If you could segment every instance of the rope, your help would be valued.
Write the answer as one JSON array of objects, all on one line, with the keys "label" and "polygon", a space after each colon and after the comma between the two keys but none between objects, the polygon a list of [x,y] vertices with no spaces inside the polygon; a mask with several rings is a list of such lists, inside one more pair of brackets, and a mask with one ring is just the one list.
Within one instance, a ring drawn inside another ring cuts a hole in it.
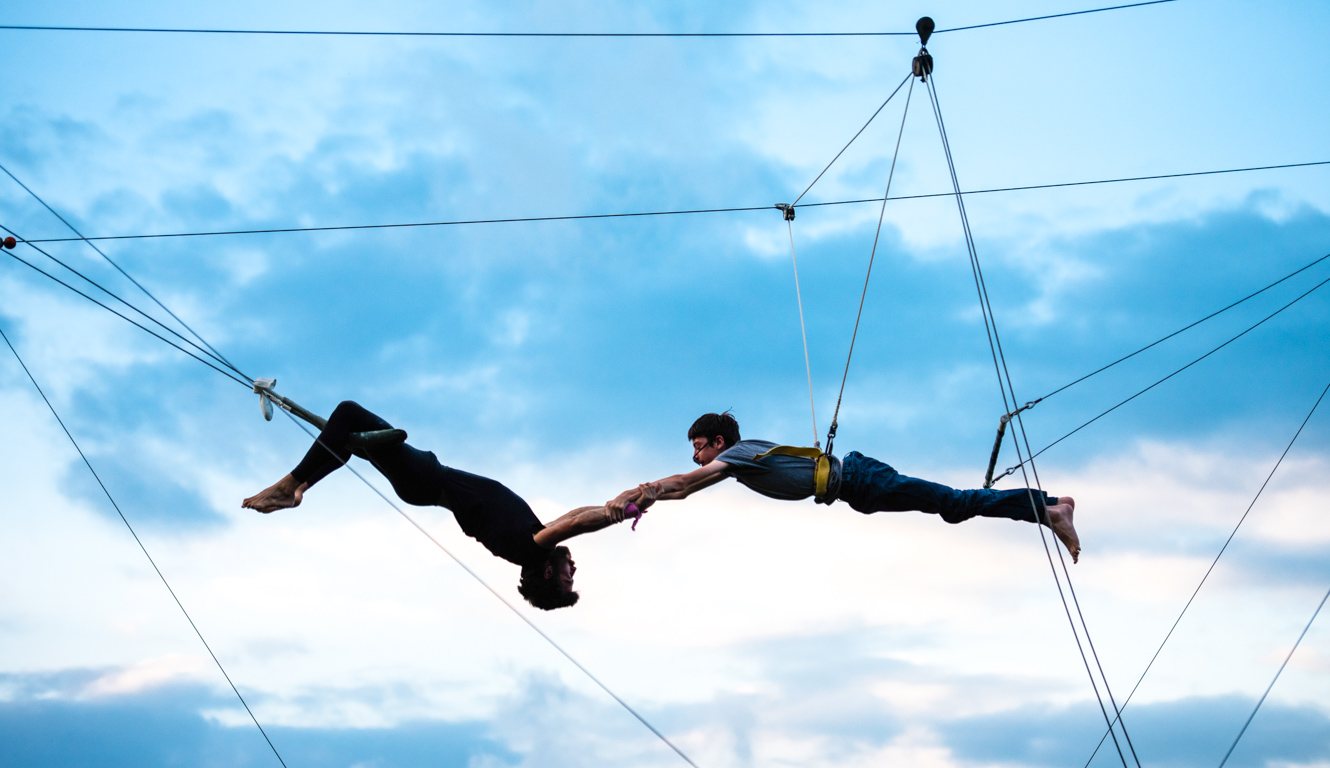
[{"label": "rope", "polygon": [[[1260,487],[1252,500],[1229,535],[1155,652],[1126,698],[1122,707],[1124,711],[1168,641],[1214,569],[1241,526],[1250,513],[1305,427],[1330,389],[1329,383],[1318,398]],[[1107,732],[1086,763],[1084,768],[1088,768],[1107,735]]]},{"label": "rope", "polygon": [[[996,324],[960,188],[936,90],[935,80],[924,79],[936,120],[951,179],[989,343],[1005,411],[1010,412],[1017,399],[996,328]],[[1127,761],[1111,724],[1119,723],[1138,768],[1140,763],[1114,698],[1091,638],[1091,634],[1073,587],[1069,572],[1060,550],[1056,548],[1064,577],[1089,647],[1115,715],[1111,720],[1101,695],[1069,606],[1041,524],[1036,525],[1067,617],[1104,720],[1108,723],[1123,766],[1127,768]],[[1026,485],[1031,504],[1039,520],[1039,508],[1027,475]],[[1018,413],[1015,419],[1021,435],[1028,445],[1022,418]],[[1016,440],[1018,459],[1022,458],[1020,440]],[[1042,489],[1035,471],[1035,487]],[[1022,460],[1022,473],[1026,462]]]},{"label": "rope", "polygon": [[838,415],[842,402],[855,343],[865,301],[885,213],[886,201],[889,197],[890,186],[894,178],[894,170],[896,166],[913,89],[914,79],[910,76],[910,87],[905,104],[886,189],[882,202],[877,226],[857,313],[842,380],[827,439],[827,452],[831,453],[838,424]]},{"label": "rope", "polygon": [[1223,768],[1229,758],[1271,690],[1277,681],[1321,610],[1330,597],[1329,589],[1318,605],[1311,618],[1300,634],[1269,685],[1263,694],[1227,752],[1219,764],[1219,768]]},{"label": "rope", "polygon": [[[133,33],[200,34],[393,37],[592,38],[742,38],[915,36],[915,32],[719,32],[712,33],[556,32],[470,32],[346,31],[246,29],[115,27],[25,25],[0,25],[0,30],[26,31],[97,32]],[[1153,5],[1175,0],[1152,0],[1145,2],[1050,15],[937,30],[935,34],[976,29]]]},{"label": "rope", "polygon": [[820,449],[819,432],[817,426],[814,399],[814,393],[811,378],[811,365],[808,350],[806,330],[802,305],[801,293],[792,230],[792,220],[786,219],[787,229],[789,236],[794,274],[796,293],[806,367],[810,401],[810,409],[814,438],[814,447]]},{"label": "rope", "polygon": [[177,605],[256,726],[281,765],[286,768],[286,764],[275,746],[204,637],[175,592],[137,534],[68,428],[1,327],[0,336],[12,352],[27,376],[53,415],[103,492]]},{"label": "rope", "polygon": [[247,376],[233,365],[191,327],[159,300],[144,286],[123,269],[95,244],[82,235],[73,225],[5,167],[0,163],[0,169],[58,219],[122,275],[137,287],[164,311],[198,340],[214,358],[243,378],[252,382],[252,378]]},{"label": "rope", "polygon": [[[762,211],[770,211],[770,205],[740,207],[533,217],[515,217],[488,219],[305,227],[121,235],[75,238],[46,238],[27,241],[33,243],[95,241],[295,233],[474,225],[510,223],[531,223],[580,220]],[[1329,160],[1297,163],[1105,179],[993,188],[964,191],[963,195],[986,194],[1159,180],[1330,165]],[[884,202],[883,197],[809,203],[799,206],[807,208]],[[924,199],[954,196],[954,191],[908,195],[885,198],[892,201]]]},{"label": "rope", "polygon": [[[1327,278],[1265,317],[1211,350],[1104,411],[1032,454],[1027,461],[1031,461],[1038,456],[1109,414],[1221,350],[1273,318],[1328,283],[1330,278]],[[1022,465],[1018,464],[1010,468],[996,479],[1009,475]]]},{"label": "rope", "polygon": [[[436,538],[414,518],[402,509],[352,465],[348,460],[341,465],[349,470],[374,493],[431,542],[522,621],[591,680],[691,766],[697,768],[696,764],[678,747],[644,717],[613,691],[550,636]],[[338,455],[322,440],[321,435],[314,432],[291,413],[282,409],[289,419],[333,456]],[[378,468],[370,458],[370,463]]]}]

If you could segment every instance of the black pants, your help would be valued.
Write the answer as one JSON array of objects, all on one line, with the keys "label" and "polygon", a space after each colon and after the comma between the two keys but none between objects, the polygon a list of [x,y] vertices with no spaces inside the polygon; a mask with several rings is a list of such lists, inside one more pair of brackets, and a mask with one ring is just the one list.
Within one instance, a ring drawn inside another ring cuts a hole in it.
[{"label": "black pants", "polygon": [[446,481],[446,470],[438,461],[433,452],[418,450],[405,443],[380,446],[370,451],[353,451],[346,446],[349,435],[355,432],[390,429],[392,425],[354,402],[346,401],[337,406],[317,440],[291,474],[297,481],[313,485],[346,463],[353,454],[370,461],[390,482],[398,496],[406,503],[418,506],[439,505]]}]

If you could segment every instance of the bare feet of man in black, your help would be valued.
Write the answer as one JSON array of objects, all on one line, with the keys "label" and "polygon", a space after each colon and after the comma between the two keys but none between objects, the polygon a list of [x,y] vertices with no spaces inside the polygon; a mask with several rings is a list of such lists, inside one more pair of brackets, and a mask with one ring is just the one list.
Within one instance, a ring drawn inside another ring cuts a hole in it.
[{"label": "bare feet of man in black", "polygon": [[1075,504],[1073,497],[1058,497],[1056,505],[1051,505],[1047,507],[1049,526],[1061,541],[1073,559],[1073,563],[1077,562],[1081,549],[1078,536],[1073,524],[1073,519]]},{"label": "bare feet of man in black", "polygon": [[289,474],[273,485],[257,494],[246,499],[242,503],[242,507],[256,510],[262,513],[270,513],[278,509],[293,508],[301,504],[304,491],[309,487],[305,484],[299,483]]}]

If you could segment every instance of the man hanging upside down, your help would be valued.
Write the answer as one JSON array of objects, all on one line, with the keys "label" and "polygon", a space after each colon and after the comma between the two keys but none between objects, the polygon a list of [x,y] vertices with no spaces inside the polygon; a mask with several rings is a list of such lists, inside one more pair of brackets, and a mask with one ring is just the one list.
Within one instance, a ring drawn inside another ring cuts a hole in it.
[{"label": "man hanging upside down", "polygon": [[[558,544],[570,538],[607,527],[624,519],[626,503],[612,511],[602,506],[577,508],[543,526],[527,503],[499,482],[441,465],[433,453],[415,449],[402,440],[365,449],[347,447],[352,433],[393,429],[386,421],[355,403],[348,401],[340,403],[299,465],[271,487],[243,501],[242,506],[264,513],[299,506],[307,490],[356,455],[371,462],[391,483],[398,496],[406,503],[418,506],[440,506],[450,509],[464,532],[484,545],[492,554],[522,567],[518,591],[534,606],[546,610],[575,605],[580,596],[572,589],[576,566],[567,547]],[[639,510],[644,510],[654,501],[650,497],[637,500]]]},{"label": "man hanging upside down", "polygon": [[[1052,529],[1076,562],[1080,553],[1079,540],[1073,525],[1074,500],[1070,497],[1054,497],[1034,489],[996,490],[989,489],[961,490],[901,475],[893,467],[852,451],[841,460],[831,457],[825,492],[815,499],[828,505],[838,499],[864,514],[887,511],[919,511],[936,514],[949,523],[958,523],[977,516],[994,517],[1042,523]],[[762,456],[777,445],[761,440],[741,440],[739,426],[732,415],[710,413],[699,418],[689,430],[694,462],[702,467],[687,474],[675,475],[625,491],[605,506],[611,515],[621,514],[626,505],[639,499],[669,500],[685,498],[730,476],[761,494],[775,499],[800,500],[816,494],[816,460],[810,457],[774,454]]]}]

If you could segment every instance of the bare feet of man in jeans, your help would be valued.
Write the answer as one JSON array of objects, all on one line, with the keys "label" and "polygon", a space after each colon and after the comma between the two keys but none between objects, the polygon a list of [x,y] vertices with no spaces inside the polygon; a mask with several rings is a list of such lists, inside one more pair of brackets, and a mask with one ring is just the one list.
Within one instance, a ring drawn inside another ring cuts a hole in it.
[{"label": "bare feet of man in jeans", "polygon": [[1073,559],[1073,563],[1077,562],[1081,549],[1078,536],[1073,524],[1073,519],[1075,504],[1073,497],[1058,497],[1057,504],[1046,507],[1049,519],[1048,525],[1054,532],[1064,545]]}]

